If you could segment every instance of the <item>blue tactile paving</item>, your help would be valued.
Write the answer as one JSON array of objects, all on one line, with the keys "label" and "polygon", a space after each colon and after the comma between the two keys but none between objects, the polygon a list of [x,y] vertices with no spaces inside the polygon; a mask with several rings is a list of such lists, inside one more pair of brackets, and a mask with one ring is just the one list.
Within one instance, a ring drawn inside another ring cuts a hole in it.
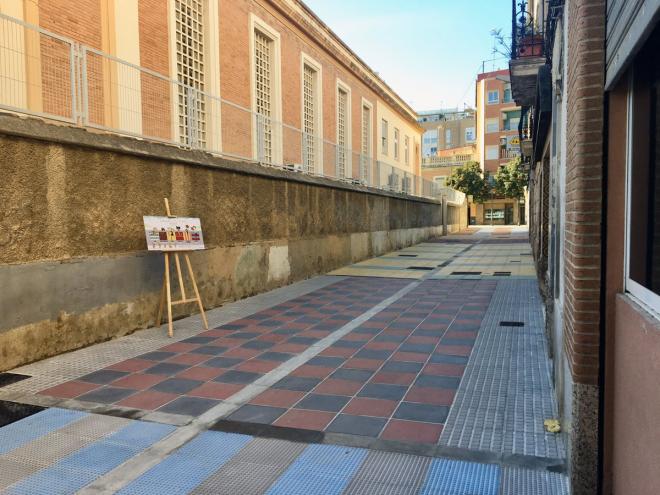
[{"label": "blue tactile paving", "polygon": [[497,495],[500,481],[500,467],[493,465],[443,459],[434,459],[428,471],[426,479],[419,495]]},{"label": "blue tactile paving", "polygon": [[367,456],[367,450],[329,445],[310,445],[292,464],[289,468],[274,484],[266,494],[271,495],[308,495],[313,494],[338,495],[343,492],[359,467]]},{"label": "blue tactile paving", "polygon": [[118,493],[127,495],[158,494],[165,494],[172,495],[189,493],[217,470],[249,442],[253,438],[246,435],[208,431],[198,436],[128,485]]},{"label": "blue tactile paving", "polygon": [[33,440],[85,417],[87,413],[56,408],[50,408],[10,424],[0,429],[0,455],[9,452]]},{"label": "blue tactile paving", "polygon": [[134,422],[110,436],[96,442],[65,457],[55,464],[36,473],[26,478],[9,487],[5,493],[12,495],[68,494],[73,493],[110,471],[173,431],[173,426],[154,423]]}]

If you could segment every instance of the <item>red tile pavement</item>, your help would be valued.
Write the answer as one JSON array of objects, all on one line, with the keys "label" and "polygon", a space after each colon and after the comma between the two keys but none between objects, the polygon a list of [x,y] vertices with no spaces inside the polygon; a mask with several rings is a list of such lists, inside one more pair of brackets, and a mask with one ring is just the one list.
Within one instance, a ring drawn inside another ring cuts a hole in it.
[{"label": "red tile pavement", "polygon": [[194,344],[181,342],[177,342],[166,346],[159,349],[160,351],[173,352],[181,353],[184,352],[188,352],[199,347],[199,344]]},{"label": "red tile pavement", "polygon": [[422,363],[426,362],[429,358],[429,354],[424,353],[406,352],[397,352],[392,355],[392,360],[399,361],[417,362]]},{"label": "red tile pavement", "polygon": [[280,362],[268,361],[261,360],[257,359],[251,359],[235,367],[235,369],[242,371],[248,371],[261,373],[266,374],[282,364]]},{"label": "red tile pavement", "polygon": [[399,343],[391,342],[369,342],[363,347],[364,349],[383,350],[394,350],[399,347]]},{"label": "red tile pavement", "polygon": [[358,392],[363,385],[363,383],[359,382],[346,380],[329,378],[318,385],[314,390],[315,393],[321,393],[339,395],[353,395]]},{"label": "red tile pavement", "polygon": [[415,379],[416,375],[415,373],[411,373],[389,372],[381,371],[376,373],[372,379],[373,383],[381,383],[401,385],[410,385]]},{"label": "red tile pavement", "polygon": [[316,411],[311,411],[299,409],[292,409],[275,421],[274,425],[277,426],[297,428],[321,431],[325,429],[335,416],[335,413]]},{"label": "red tile pavement", "polygon": [[93,390],[100,387],[100,385],[85,382],[75,381],[70,381],[42,391],[41,393],[47,395],[54,397],[66,399],[67,398],[73,398]]},{"label": "red tile pavement", "polygon": [[331,346],[320,353],[319,355],[323,356],[340,357],[349,357],[355,353],[355,349],[352,348],[334,347]]},{"label": "red tile pavement", "polygon": [[211,380],[215,378],[226,371],[226,369],[220,368],[209,367],[201,366],[194,366],[177,374],[177,378],[184,378],[196,380],[201,380],[206,381]]},{"label": "red tile pavement", "polygon": [[223,353],[223,357],[235,357],[245,359],[249,359],[258,355],[262,353],[262,350],[254,349],[242,348],[237,348],[231,349]]},{"label": "red tile pavement", "polygon": [[224,399],[236,393],[242,389],[244,385],[238,384],[230,384],[214,382],[207,382],[187,393],[186,395],[190,396],[214,399]]},{"label": "red tile pavement", "polygon": [[[179,364],[184,364],[193,365],[201,363],[209,359],[210,357],[209,355],[201,354],[187,354],[183,353],[172,357],[166,360],[166,362],[174,363]],[[151,362],[151,366],[155,363]]]},{"label": "red tile pavement", "polygon": [[135,373],[118,379],[111,383],[110,385],[125,388],[129,388],[139,390],[144,390],[149,388],[158,383],[159,383],[167,378],[166,376],[150,374]]},{"label": "red tile pavement", "polygon": [[303,392],[286,390],[271,389],[264,392],[249,402],[253,404],[277,407],[285,407],[289,408],[299,401],[307,393]]},{"label": "red tile pavement", "polygon": [[348,368],[357,369],[372,370],[376,370],[382,366],[383,362],[384,361],[376,359],[356,358],[352,358],[347,360],[343,367]]},{"label": "red tile pavement", "polygon": [[450,376],[461,377],[463,374],[465,367],[466,366],[458,364],[442,363],[430,363],[425,366],[423,370],[423,374],[446,376]]},{"label": "red tile pavement", "polygon": [[154,365],[153,361],[136,358],[132,358],[112,365],[107,368],[108,369],[119,371],[134,372],[141,371]]},{"label": "red tile pavement", "polygon": [[142,391],[128,397],[117,403],[120,406],[128,407],[146,410],[154,410],[170,402],[178,397],[179,395],[150,390]]},{"label": "red tile pavement", "polygon": [[410,402],[415,402],[425,404],[450,406],[452,404],[455,394],[455,390],[447,389],[441,389],[421,387],[414,387],[410,389],[405,397],[405,401]]},{"label": "red tile pavement", "polygon": [[398,401],[390,400],[355,397],[345,407],[342,412],[353,415],[384,417],[389,418],[396,408],[398,404]]},{"label": "red tile pavement", "polygon": [[275,352],[296,353],[300,353],[307,349],[308,346],[303,344],[285,343],[279,344],[270,349]]},{"label": "red tile pavement", "polygon": [[402,420],[392,419],[386,426],[379,438],[390,440],[394,440],[408,442],[437,444],[444,425]]},{"label": "red tile pavement", "polygon": [[328,376],[335,371],[335,368],[317,366],[309,365],[302,365],[291,373],[292,376],[306,377],[315,378],[324,378]]},{"label": "red tile pavement", "polygon": [[439,353],[458,356],[462,356],[466,357],[469,356],[472,350],[472,346],[466,345],[446,345],[440,344],[437,348],[437,352]]}]

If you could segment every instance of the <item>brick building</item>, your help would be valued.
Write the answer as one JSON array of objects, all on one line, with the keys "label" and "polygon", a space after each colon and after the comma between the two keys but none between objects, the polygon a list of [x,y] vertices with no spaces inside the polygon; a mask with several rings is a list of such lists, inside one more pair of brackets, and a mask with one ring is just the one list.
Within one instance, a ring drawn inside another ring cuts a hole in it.
[{"label": "brick building", "polygon": [[295,0],[0,0],[0,50],[7,64],[0,64],[0,105],[102,129],[181,145],[222,154],[407,192],[422,188],[418,181],[421,159],[421,131],[415,112],[322,22],[302,2]]},{"label": "brick building", "polygon": [[573,494],[651,494],[659,491],[660,426],[656,417],[660,407],[658,358],[660,351],[660,301],[658,279],[658,210],[660,193],[657,168],[660,155],[660,63],[660,4],[650,1],[559,0],[522,2],[522,7],[514,0],[512,60],[510,66],[513,97],[522,107],[521,141],[524,158],[530,168],[531,241],[547,309],[547,328],[554,357],[554,375],[562,423],[569,447],[569,466]]},{"label": "brick building", "polygon": [[[509,72],[507,69],[478,74],[476,84],[476,157],[483,171],[493,176],[500,167],[519,155],[520,151],[518,135],[518,125],[520,118],[520,107],[512,100]],[[507,225],[525,223],[526,216],[524,203],[509,198],[493,198],[492,200],[471,206],[471,224]]]}]

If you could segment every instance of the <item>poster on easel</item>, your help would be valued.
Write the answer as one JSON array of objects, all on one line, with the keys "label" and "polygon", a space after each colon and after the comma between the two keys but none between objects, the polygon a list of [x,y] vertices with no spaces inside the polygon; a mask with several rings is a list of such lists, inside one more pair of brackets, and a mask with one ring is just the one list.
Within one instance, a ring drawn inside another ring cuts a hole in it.
[{"label": "poster on easel", "polygon": [[147,216],[143,216],[143,219],[148,250],[151,251],[181,251],[204,250],[204,242],[200,219],[187,217]]}]

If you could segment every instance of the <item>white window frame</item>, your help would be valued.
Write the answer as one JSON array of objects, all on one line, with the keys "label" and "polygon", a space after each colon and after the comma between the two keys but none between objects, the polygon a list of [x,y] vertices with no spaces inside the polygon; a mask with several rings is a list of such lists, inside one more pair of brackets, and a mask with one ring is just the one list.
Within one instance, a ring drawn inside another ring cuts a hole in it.
[{"label": "white window frame", "polygon": [[314,125],[315,129],[314,135],[315,139],[315,167],[314,172],[322,172],[323,160],[323,150],[324,146],[323,139],[323,106],[322,89],[323,85],[322,66],[317,60],[313,58],[305,52],[301,52],[301,133],[304,128],[304,69],[306,64],[316,72],[316,81],[315,108],[316,112]]},{"label": "white window frame", "polygon": [[[476,131],[475,127],[471,126],[472,127],[466,127],[465,130],[465,140],[467,143],[471,143],[475,141],[476,139]],[[468,136],[468,132],[470,132],[472,137],[470,139]]]},{"label": "white window frame", "polygon": [[380,150],[382,155],[388,156],[389,146],[388,136],[389,134],[389,123],[386,118],[381,118],[380,129]]},{"label": "white window frame", "polygon": [[[485,122],[485,133],[488,134],[495,133],[499,133],[501,125],[500,124],[500,119],[498,118],[487,118]],[[497,125],[497,129],[495,130],[489,130],[489,124],[493,124],[491,123],[496,123]]]},{"label": "white window frame", "polygon": [[[487,145],[485,148],[485,160],[498,160],[500,156],[500,145]],[[495,158],[489,158],[489,150],[493,150],[491,149],[496,149],[496,154]]]},{"label": "white window frame", "polygon": [[394,154],[394,159],[398,161],[400,161],[399,145],[400,137],[400,133],[399,129],[395,127],[394,130],[393,140],[394,148],[393,152]]},{"label": "white window frame", "polygon": [[404,161],[406,165],[410,165],[410,139],[408,135],[404,135]]},{"label": "white window frame", "polygon": [[451,128],[447,128],[446,130],[445,128],[445,146],[448,145],[450,145],[452,141],[452,132]]},{"label": "white window frame", "polygon": [[335,141],[338,147],[338,134],[339,112],[339,107],[338,102],[340,90],[347,94],[347,111],[345,127],[346,127],[346,160],[344,174],[345,178],[352,178],[352,98],[351,87],[341,79],[337,78],[336,82],[335,97],[335,130],[336,128]]},{"label": "white window frame", "polygon": [[656,294],[631,278],[629,271],[629,264],[631,255],[630,248],[630,238],[631,212],[630,202],[632,194],[632,186],[630,178],[632,170],[633,154],[633,143],[634,131],[633,127],[634,117],[634,75],[629,78],[627,106],[627,124],[626,165],[625,188],[626,192],[625,205],[625,231],[624,254],[624,283],[626,292],[642,306],[648,311],[652,313],[656,318],[660,318],[660,295]]},{"label": "white window frame", "polygon": [[283,154],[282,133],[280,128],[282,120],[282,99],[281,76],[281,34],[252,12],[249,16],[250,71],[252,122],[252,146],[254,160],[258,159],[257,132],[256,117],[256,84],[255,80],[256,64],[254,53],[255,47],[255,31],[259,31],[273,42],[273,55],[272,106],[271,115],[273,129],[272,144],[272,159],[275,164],[281,164]]},{"label": "white window frame", "polygon": [[[499,90],[495,89],[497,90],[487,90],[486,93],[486,100],[488,105],[499,104],[500,102]],[[491,93],[496,93],[497,97],[496,101],[491,101],[490,96]]]}]

